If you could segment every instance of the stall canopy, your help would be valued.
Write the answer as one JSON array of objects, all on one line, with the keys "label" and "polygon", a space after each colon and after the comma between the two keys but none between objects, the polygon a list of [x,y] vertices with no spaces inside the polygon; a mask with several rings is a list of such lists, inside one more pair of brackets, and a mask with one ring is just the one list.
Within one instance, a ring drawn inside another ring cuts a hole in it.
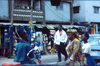
[{"label": "stall canopy", "polygon": [[74,25],[62,25],[64,29],[75,28],[86,28],[84,26],[80,26]]}]

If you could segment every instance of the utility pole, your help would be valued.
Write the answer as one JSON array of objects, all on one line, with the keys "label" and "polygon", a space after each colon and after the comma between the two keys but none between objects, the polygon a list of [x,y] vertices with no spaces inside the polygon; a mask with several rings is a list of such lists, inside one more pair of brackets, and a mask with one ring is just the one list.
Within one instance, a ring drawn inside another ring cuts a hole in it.
[{"label": "utility pole", "polygon": [[42,5],[43,9],[43,26],[46,26],[45,17],[45,0],[43,0],[43,7]]},{"label": "utility pole", "polygon": [[11,5],[12,3],[11,8],[11,26],[13,26],[13,14],[14,4],[14,0],[11,0]]},{"label": "utility pole", "polygon": [[14,4],[14,0],[11,0],[11,7],[10,5],[11,9],[11,20],[10,18],[11,24],[9,34],[10,41],[9,39],[10,43],[10,47],[9,52],[10,50],[9,55],[10,53],[9,58],[12,56],[13,46],[13,14]]},{"label": "utility pole", "polygon": [[31,14],[29,23],[32,24],[32,17],[33,5],[33,0],[31,0],[31,13],[29,14]]},{"label": "utility pole", "polygon": [[[30,16],[31,14],[30,19],[29,23],[31,25],[29,26],[32,31],[34,27],[34,26],[35,25],[31,24],[37,22],[32,20],[33,18],[33,1],[35,0],[31,0],[31,9]],[[33,40],[31,40],[35,38],[33,36],[36,34],[31,31],[30,32],[30,41],[32,46],[33,42],[32,44]]]},{"label": "utility pole", "polygon": [[73,25],[73,0],[71,0],[70,6],[71,4],[71,10],[70,8],[71,12],[70,10],[71,14],[71,25]]},{"label": "utility pole", "polygon": [[[31,0],[31,9],[30,16],[31,14],[29,23],[31,26],[33,22],[34,23],[37,22],[32,20],[33,16],[33,4],[34,0]],[[34,25],[33,24],[33,26],[34,26]]]}]

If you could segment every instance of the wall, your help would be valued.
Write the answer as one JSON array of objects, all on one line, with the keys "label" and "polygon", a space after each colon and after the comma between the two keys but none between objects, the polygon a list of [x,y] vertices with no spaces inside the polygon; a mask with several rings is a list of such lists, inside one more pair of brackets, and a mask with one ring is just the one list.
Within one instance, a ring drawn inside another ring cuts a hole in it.
[{"label": "wall", "polygon": [[7,19],[9,16],[9,10],[8,12],[9,9],[8,0],[0,0],[0,20],[2,18],[3,19]]},{"label": "wall", "polygon": [[63,9],[62,10],[58,10],[57,11],[56,6],[52,6],[50,1],[45,1],[45,19],[48,21],[57,21],[66,22],[70,22],[70,4],[68,3],[63,3]]},{"label": "wall", "polygon": [[99,9],[99,14],[95,14],[94,11],[94,7],[92,6],[99,6],[100,7],[100,1],[75,1],[73,6],[78,6],[79,4],[80,8],[80,13],[76,14],[73,15],[73,18],[77,20],[79,22],[90,22],[88,23],[93,22],[100,22],[100,8]]},{"label": "wall", "polygon": [[73,7],[78,6],[80,6],[79,11],[79,13],[73,13],[73,21],[78,22],[85,22],[86,20],[85,15],[86,17],[85,11],[84,13],[85,9],[85,1],[74,1]]},{"label": "wall", "polygon": [[86,4],[86,12],[85,10],[86,14],[86,21],[89,22],[100,22],[100,8],[99,9],[99,14],[95,14],[94,11],[94,7],[92,6],[99,6],[100,7],[100,1],[87,1]]}]

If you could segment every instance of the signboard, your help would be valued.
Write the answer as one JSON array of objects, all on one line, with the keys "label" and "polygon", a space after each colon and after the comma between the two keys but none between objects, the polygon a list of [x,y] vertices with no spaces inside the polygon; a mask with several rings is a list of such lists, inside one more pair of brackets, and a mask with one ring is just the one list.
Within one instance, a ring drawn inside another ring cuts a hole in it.
[{"label": "signboard", "polygon": [[50,34],[55,34],[55,30],[50,30]]},{"label": "signboard", "polygon": [[42,37],[42,32],[36,32],[36,35],[38,39],[40,42],[41,51],[43,51],[43,42],[42,44],[43,41],[43,37],[42,39],[43,35]]}]

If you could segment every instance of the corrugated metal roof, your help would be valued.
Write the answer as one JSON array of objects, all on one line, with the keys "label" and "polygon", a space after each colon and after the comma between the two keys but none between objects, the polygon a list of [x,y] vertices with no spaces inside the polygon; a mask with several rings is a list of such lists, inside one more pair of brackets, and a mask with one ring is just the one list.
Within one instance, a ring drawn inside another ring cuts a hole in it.
[{"label": "corrugated metal roof", "polygon": [[60,0],[63,2],[71,2],[71,0]]},{"label": "corrugated metal roof", "polygon": [[39,25],[41,24],[35,26],[39,27],[37,28],[43,28],[43,25]]},{"label": "corrugated metal roof", "polygon": [[[71,2],[71,0],[61,0],[61,2]],[[52,1],[50,0],[44,0],[47,1]]]},{"label": "corrugated metal roof", "polygon": [[[13,25],[19,26],[17,25],[25,26],[29,26],[29,24],[17,23],[13,23]],[[0,22],[1,25],[11,25],[11,23]]]}]

